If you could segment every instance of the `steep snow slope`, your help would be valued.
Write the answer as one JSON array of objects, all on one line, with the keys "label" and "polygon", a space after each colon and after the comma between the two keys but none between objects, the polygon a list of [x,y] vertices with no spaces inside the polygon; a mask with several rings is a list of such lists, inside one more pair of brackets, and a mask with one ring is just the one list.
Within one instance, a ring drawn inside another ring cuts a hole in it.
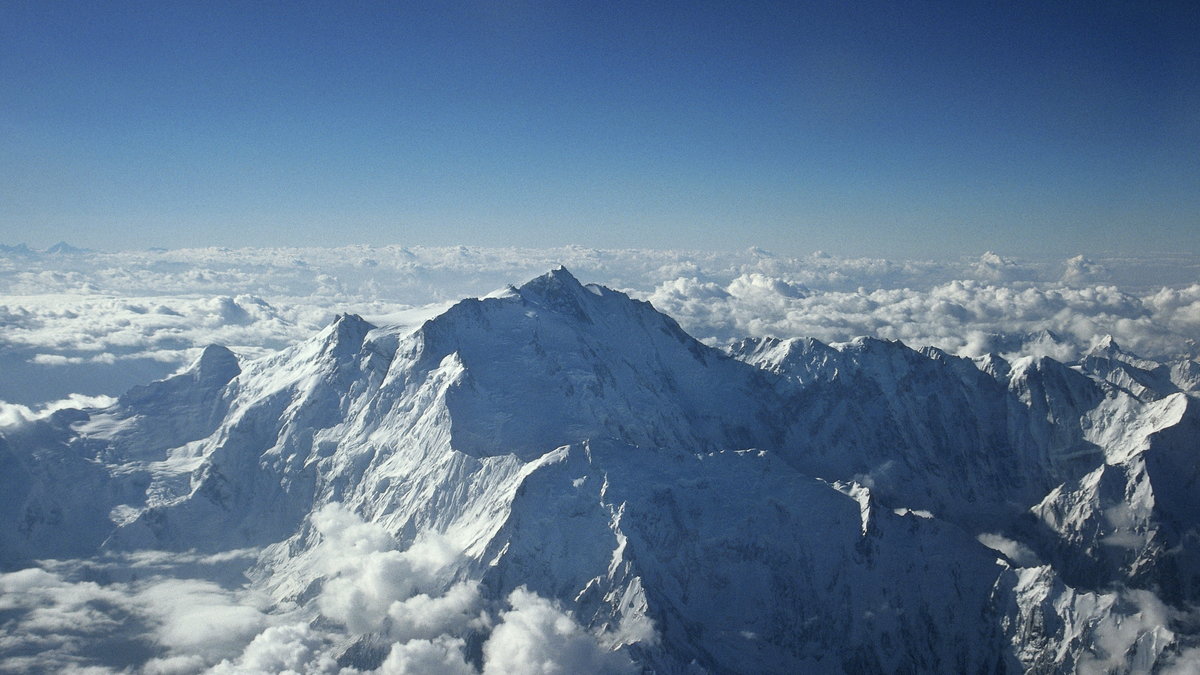
[{"label": "steep snow slope", "polygon": [[1197,401],[1178,393],[1148,405],[1132,434],[1111,445],[1107,463],[1080,478],[1057,487],[1032,512],[1049,531],[1043,534],[1044,546],[1060,571],[1070,582],[1096,588],[1119,582],[1156,590],[1166,601],[1195,602],[1200,596],[1200,467],[1197,461],[1197,445],[1200,441],[1200,415],[1196,414]]},{"label": "steep snow slope", "polygon": [[782,393],[786,435],[782,445],[789,460],[805,473],[830,479],[857,480],[871,486],[885,504],[926,510],[972,529],[998,527],[1037,502],[1054,485],[1102,461],[1101,453],[1084,451],[1070,443],[1066,449],[1050,442],[1056,425],[1013,396],[1007,386],[968,362],[933,349],[916,352],[900,343],[863,338],[845,344],[827,345],[814,340],[746,340],[732,346],[732,354],[778,376],[775,390]]},{"label": "steep snow slope", "polygon": [[226,414],[225,387],[240,372],[236,357],[224,347],[209,346],[192,366],[177,376],[129,391],[111,409],[96,411],[61,410],[46,419],[7,429],[0,435],[0,508],[6,516],[0,524],[0,565],[7,567],[35,557],[67,557],[91,554],[109,536],[115,524],[132,515],[148,501],[154,501],[165,483],[184,481],[197,462],[187,460],[186,444],[211,434]]},{"label": "steep snow slope", "polygon": [[955,621],[956,616],[983,616],[988,610],[988,594],[982,590],[998,576],[994,556],[958,529],[910,514],[898,515],[876,504],[865,487],[849,485],[844,493],[823,482],[802,476],[768,453],[753,451],[696,455],[659,449],[650,452],[610,441],[565,447],[542,459],[543,465],[525,479],[504,527],[488,549],[497,556],[483,580],[504,591],[523,583],[547,596],[574,600],[577,614],[595,628],[614,632],[617,641],[646,637],[628,627],[656,627],[663,643],[659,649],[644,647],[649,662],[669,671],[691,660],[719,672],[785,672],[797,670],[985,670],[1005,661],[1001,635],[979,620]]},{"label": "steep snow slope", "polygon": [[75,438],[70,424],[87,419],[86,413],[63,409],[47,419],[4,429],[0,437],[0,550],[0,564],[5,569],[23,566],[35,558],[86,556],[94,553],[115,526],[108,515],[115,506],[126,503],[140,503],[149,480],[142,474],[131,473],[117,480],[109,467],[83,454],[70,441]]},{"label": "steep snow slope", "polygon": [[[415,636],[403,604],[351,611],[329,598],[361,579],[327,563],[338,535],[326,510],[337,503],[389,535],[362,550],[386,558],[388,547],[440,546],[437,565],[422,573],[422,601],[493,613],[521,587],[558,602],[602,645],[662,672],[1004,671],[1069,669],[1110,658],[1126,664],[1164,663],[1187,635],[1174,619],[1128,623],[1136,648],[1115,649],[1104,627],[1152,602],[1184,603],[1196,597],[1197,411],[1187,389],[1153,365],[1110,349],[1073,368],[1045,359],[970,361],[869,338],[829,346],[813,340],[750,340],[721,353],[694,340],[649,305],[603,287],[585,286],[561,268],[517,288],[462,302],[414,330],[379,328],[345,314],[312,339],[264,359],[241,364],[217,346],[175,378],[133,390],[107,410],[71,411],[2,432],[0,563],[13,568],[40,557],[154,549],[215,553],[266,546],[252,575],[256,587],[318,627],[346,634],[335,651],[344,665],[373,668],[396,655],[391,642]],[[495,621],[462,620],[437,643],[479,665]],[[55,490],[65,479],[80,490]]]}]

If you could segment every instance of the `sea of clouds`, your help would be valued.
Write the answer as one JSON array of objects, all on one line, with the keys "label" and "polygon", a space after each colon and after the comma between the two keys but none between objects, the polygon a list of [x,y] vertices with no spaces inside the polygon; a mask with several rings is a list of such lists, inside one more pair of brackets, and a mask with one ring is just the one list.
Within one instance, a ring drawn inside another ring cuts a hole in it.
[{"label": "sea of clouds", "polygon": [[11,245],[0,249],[0,399],[35,413],[73,395],[118,396],[131,386],[166,376],[192,360],[207,343],[224,344],[243,357],[259,357],[309,336],[342,312],[356,313],[377,324],[415,325],[463,297],[480,296],[564,265],[584,282],[600,283],[653,303],[698,338],[718,347],[745,336],[811,337],[831,343],[863,335],[900,340],[913,347],[932,345],[962,356],[1036,354],[1071,361],[1108,333],[1122,348],[1152,359],[1200,356],[1200,256],[1187,254],[1032,260],[1009,259],[991,252],[960,260],[895,260],[835,257],[818,252],[802,257],[779,256],[757,249],[729,252],[565,248],[375,247],[236,249],[222,248],[94,252],[59,246],[47,252]]}]

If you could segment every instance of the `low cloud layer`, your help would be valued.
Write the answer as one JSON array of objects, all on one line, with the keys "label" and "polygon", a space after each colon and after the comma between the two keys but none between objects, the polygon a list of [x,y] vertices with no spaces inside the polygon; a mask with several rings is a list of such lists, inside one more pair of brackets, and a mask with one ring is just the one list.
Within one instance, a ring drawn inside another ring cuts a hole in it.
[{"label": "low cloud layer", "polygon": [[116,398],[104,395],[92,396],[77,394],[71,394],[67,398],[55,401],[48,401],[34,407],[18,404],[11,404],[0,400],[0,427],[18,425],[31,421],[45,418],[57,411],[65,409],[102,408],[112,405],[117,402]]},{"label": "low cloud layer", "polygon": [[[237,551],[211,556],[146,551],[97,561],[49,561],[43,566],[0,575],[0,672],[132,672],[156,675],[277,673],[412,675],[530,673],[631,673],[629,658],[609,650],[556,603],[520,586],[501,600],[485,601],[475,581],[446,582],[459,555],[442,540],[429,536],[405,550],[396,549],[392,537],[380,526],[363,521],[339,504],[328,505],[313,515],[314,526],[323,539],[312,555],[324,582],[310,606],[279,606],[231,573],[251,562],[254,551]],[[338,662],[347,645],[364,638],[384,645],[387,654],[377,670],[367,672]],[[467,639],[481,641],[481,662],[473,663],[466,652]]]},{"label": "low cloud layer", "polygon": [[657,307],[676,318],[695,335],[720,344],[742,336],[813,337],[827,342],[844,341],[860,335],[900,340],[913,347],[934,346],[962,356],[979,356],[986,353],[1047,355],[1065,361],[1073,360],[1109,333],[1124,347],[1150,357],[1196,357],[1195,335],[1200,335],[1200,284],[1136,295],[1107,284],[1080,288],[1035,285],[1005,286],[975,280],[953,281],[926,289],[860,289],[850,292],[796,293],[788,282],[756,275],[742,275],[725,284],[691,278],[661,283],[647,298]]},{"label": "low cloud layer", "polygon": [[55,570],[32,568],[0,575],[0,613],[5,617],[0,642],[0,670],[7,672],[60,672],[87,667],[103,673],[131,669],[151,673],[196,672],[250,641],[274,620],[266,614],[266,599],[247,589],[230,589],[210,580],[156,574],[140,580],[111,582],[86,562],[58,563]]},{"label": "low cloud layer", "polygon": [[641,250],[362,247],[327,249],[207,249],[53,254],[16,250],[0,253],[0,382],[0,400],[34,407],[75,393],[117,395],[131,386],[165,376],[187,363],[208,343],[224,344],[245,357],[260,356],[309,336],[341,312],[359,313],[375,323],[415,325],[450,302],[522,282],[563,263],[583,281],[601,283],[650,301],[696,336],[718,346],[746,336],[805,337],[837,342],[862,335],[899,339],[914,347],[933,345],[958,354],[1033,353],[1071,360],[1107,333],[1124,347],[1148,357],[1197,355],[1200,326],[1200,256],[1171,254],[1152,258],[1072,258],[1065,260],[1013,260],[989,251],[977,258],[947,261],[904,261],[830,256],[819,252],[803,257],[782,257],[757,249],[726,253]]}]

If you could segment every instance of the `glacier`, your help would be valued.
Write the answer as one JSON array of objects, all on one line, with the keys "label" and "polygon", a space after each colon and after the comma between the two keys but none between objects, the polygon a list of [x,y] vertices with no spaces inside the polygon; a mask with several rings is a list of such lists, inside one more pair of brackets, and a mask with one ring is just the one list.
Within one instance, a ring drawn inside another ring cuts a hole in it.
[{"label": "glacier", "polygon": [[[654,306],[556,269],[517,287],[461,301],[418,326],[377,326],[345,313],[310,339],[262,358],[244,360],[215,344],[178,375],[130,390],[108,408],[66,409],[0,429],[0,669],[36,670],[34,613],[64,588],[140,618],[127,630],[100,631],[63,644],[60,665],[163,672],[738,672],[1137,672],[1195,665],[1200,632],[1192,609],[1200,599],[1200,366],[1190,359],[1164,363],[1139,358],[1107,338],[1075,363],[1040,357],[970,359],[870,337],[828,344],[812,339],[749,338],[719,350],[696,340]],[[146,578],[191,580],[190,597],[223,598],[236,629],[222,650],[169,632]]]}]

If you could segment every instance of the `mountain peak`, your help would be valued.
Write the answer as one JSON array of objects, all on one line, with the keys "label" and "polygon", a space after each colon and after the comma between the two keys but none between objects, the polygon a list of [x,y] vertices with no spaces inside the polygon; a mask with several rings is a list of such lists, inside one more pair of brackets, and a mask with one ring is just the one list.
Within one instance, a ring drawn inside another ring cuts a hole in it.
[{"label": "mountain peak", "polygon": [[8,245],[0,244],[0,253],[19,255],[25,256],[26,255],[33,255],[33,250],[29,248],[27,244],[23,243],[19,243],[15,245]]},{"label": "mountain peak", "polygon": [[64,241],[60,241],[46,249],[46,254],[59,255],[73,255],[87,252],[86,250],[71,245]]},{"label": "mountain peak", "polygon": [[566,268],[560,265],[547,273],[531,280],[517,289],[518,295],[527,302],[553,311],[572,316],[590,323],[590,319],[582,303],[586,289]]},{"label": "mountain peak", "polygon": [[1123,352],[1120,347],[1111,334],[1105,334],[1088,353],[1091,355],[1110,355]]},{"label": "mountain peak", "polygon": [[368,330],[373,326],[359,315],[351,313],[339,313],[331,323],[340,330],[349,330],[365,328]]},{"label": "mountain peak", "polygon": [[518,290],[561,289],[582,289],[582,285],[574,275],[564,266],[559,265],[546,273],[527,282]]},{"label": "mountain peak", "polygon": [[240,373],[240,364],[235,354],[223,345],[211,344],[206,346],[192,367],[198,378],[204,380],[227,382]]},{"label": "mountain peak", "polygon": [[324,342],[332,353],[343,354],[355,353],[362,345],[367,333],[376,327],[357,314],[343,313],[337,315],[325,330]]},{"label": "mountain peak", "polygon": [[[122,407],[135,409],[138,414],[159,414],[168,415],[167,411],[173,408],[177,410],[189,400],[203,400],[212,393],[219,391],[242,372],[241,365],[236,355],[225,346],[210,344],[204,348],[200,355],[188,368],[168,378],[132,388],[119,398]],[[175,415],[179,418],[168,425],[176,431],[191,427],[198,419],[209,420],[207,413],[194,419],[186,415]]]}]

